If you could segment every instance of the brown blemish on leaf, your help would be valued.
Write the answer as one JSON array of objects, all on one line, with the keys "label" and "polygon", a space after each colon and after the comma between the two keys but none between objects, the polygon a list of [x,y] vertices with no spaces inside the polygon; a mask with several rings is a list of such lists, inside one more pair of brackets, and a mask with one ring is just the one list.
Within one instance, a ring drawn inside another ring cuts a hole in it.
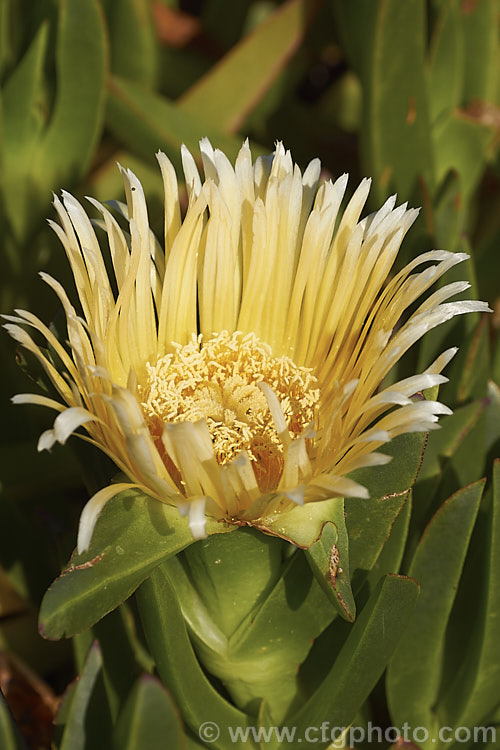
[{"label": "brown blemish on leaf", "polygon": [[281,534],[265,525],[250,521],[236,518],[232,518],[226,522],[231,525],[242,527],[249,527],[254,528],[270,536],[277,537],[292,544],[300,549],[306,550],[321,538],[324,528],[327,524],[332,522],[327,520],[323,523],[319,532],[310,544],[301,544],[291,537],[284,534]]},{"label": "brown blemish on leaf", "polygon": [[70,565],[67,569],[63,570],[58,578],[61,578],[69,573],[71,573],[76,570],[86,569],[92,567],[100,561],[104,557],[105,553],[104,551],[98,555],[90,560],[80,564],[74,565]]},{"label": "brown blemish on leaf", "polygon": [[391,165],[386,165],[382,171],[379,181],[380,185],[382,188],[386,188],[388,184],[393,171]]},{"label": "brown blemish on leaf", "polygon": [[416,119],[417,113],[416,104],[416,100],[415,96],[410,96],[408,100],[408,108],[406,118],[406,125],[413,125]]},{"label": "brown blemish on leaf", "polygon": [[465,108],[457,109],[460,114],[488,127],[496,129],[500,128],[500,108],[491,102],[485,101],[478,99],[473,99]]},{"label": "brown blemish on leaf", "polygon": [[346,615],[349,622],[354,622],[355,618],[348,608],[344,600],[339,592],[337,590],[337,598],[343,609]]},{"label": "brown blemish on leaf", "polygon": [[329,580],[334,588],[337,574],[342,572],[342,568],[339,567],[340,559],[338,548],[335,543],[332,547],[330,555],[328,574]]},{"label": "brown blemish on leaf", "polygon": [[477,4],[477,0],[463,0],[462,4],[461,5],[461,10],[464,15],[467,15],[475,11]]}]

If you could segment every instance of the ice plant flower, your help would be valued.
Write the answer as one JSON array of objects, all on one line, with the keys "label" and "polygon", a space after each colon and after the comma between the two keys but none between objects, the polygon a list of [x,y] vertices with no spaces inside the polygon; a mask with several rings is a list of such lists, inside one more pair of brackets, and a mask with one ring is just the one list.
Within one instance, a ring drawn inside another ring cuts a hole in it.
[{"label": "ice plant flower", "polygon": [[[280,143],[271,157],[253,159],[246,141],[233,164],[204,138],[200,151],[205,175],[203,182],[190,152],[183,146],[182,159],[188,198],[187,209],[182,217],[175,169],[163,152],[157,155],[165,190],[164,249],[151,232],[143,189],[132,171],[122,168],[127,204],[115,203],[121,224],[104,204],[89,199],[101,217],[92,223],[80,203],[67,193],[53,201],[61,223],[50,222],[65,249],[75,280],[80,306],[77,311],[62,285],[45,273],[40,274],[58,296],[67,318],[67,342],[61,342],[35,315],[19,309],[6,326],[14,338],[38,358],[59,396],[59,400],[36,394],[18,394],[13,401],[45,405],[59,412],[52,427],[41,435],[37,449],[50,449],[55,442],[64,443],[73,432],[104,451],[129,480],[106,487],[89,500],[79,524],[79,550],[87,548],[99,510],[118,492],[131,486],[187,514],[194,538],[204,537],[206,514],[225,522],[271,529],[273,519],[293,508],[337,496],[368,497],[367,489],[347,477],[355,468],[384,465],[390,458],[378,449],[400,433],[431,430],[449,409],[439,402],[411,399],[416,392],[447,381],[441,372],[456,350],[446,351],[424,371],[381,390],[381,382],[397,361],[426,331],[461,313],[489,310],[485,302],[446,300],[469,287],[467,281],[449,284],[426,296],[432,284],[467,255],[438,250],[422,254],[397,273],[391,273],[401,242],[419,213],[390,197],[378,212],[360,219],[371,184],[364,178],[341,213],[348,175],[319,184],[320,162],[313,159],[303,174]],[[22,326],[33,327],[57,356],[49,358]],[[94,226],[105,232],[107,248],[102,250]],[[404,320],[404,312],[419,299],[421,304]]]}]

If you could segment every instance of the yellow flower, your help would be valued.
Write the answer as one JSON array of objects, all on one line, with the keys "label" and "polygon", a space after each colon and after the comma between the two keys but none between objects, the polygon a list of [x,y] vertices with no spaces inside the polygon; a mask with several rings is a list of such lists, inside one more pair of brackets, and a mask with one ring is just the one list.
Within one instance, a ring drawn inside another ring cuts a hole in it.
[{"label": "yellow flower", "polygon": [[[445,300],[469,287],[467,282],[452,283],[427,296],[402,324],[401,317],[445,272],[468,256],[442,251],[427,252],[390,276],[400,243],[419,212],[389,199],[378,212],[360,220],[371,182],[363,180],[341,214],[348,175],[319,185],[320,161],[312,160],[303,175],[280,143],[272,157],[253,160],[246,141],[234,165],[205,139],[200,146],[206,180],[201,180],[192,155],[183,147],[182,155],[189,205],[182,219],[175,171],[164,153],[157,154],[165,189],[164,251],[151,231],[142,186],[132,172],[122,168],[127,204],[114,204],[128,225],[126,232],[105,205],[89,199],[103,218],[92,223],[80,204],[69,193],[54,202],[61,224],[51,223],[66,251],[78,291],[80,310],[75,310],[62,286],[47,274],[41,274],[60,299],[66,315],[68,342],[63,345],[37,317],[21,309],[6,327],[15,339],[39,358],[61,401],[34,394],[15,395],[14,402],[43,404],[59,412],[52,428],[41,435],[37,449],[50,449],[55,442],[63,443],[74,432],[106,453],[130,481],[104,488],[88,502],[80,520],[79,551],[88,547],[98,512],[113,495],[133,486],[187,514],[194,538],[204,536],[206,515],[225,521],[268,528],[273,518],[292,507],[338,496],[368,497],[367,490],[346,476],[356,468],[385,464],[390,458],[377,450],[390,439],[405,432],[430,430],[449,409],[437,402],[410,399],[418,391],[447,381],[441,372],[456,350],[445,351],[426,371],[380,390],[381,383],[394,364],[426,331],[460,313],[489,310],[485,302]],[[60,372],[19,323],[36,328],[56,354],[63,368]],[[106,252],[101,249],[93,224],[106,232]]]}]

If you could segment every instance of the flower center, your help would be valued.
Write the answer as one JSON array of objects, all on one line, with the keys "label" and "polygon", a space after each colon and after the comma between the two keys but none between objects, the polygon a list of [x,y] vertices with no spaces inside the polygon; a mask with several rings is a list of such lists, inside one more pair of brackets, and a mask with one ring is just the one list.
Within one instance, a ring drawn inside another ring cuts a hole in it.
[{"label": "flower center", "polygon": [[243,450],[248,452],[261,492],[277,487],[283,467],[283,446],[276,429],[266,397],[258,384],[263,382],[269,385],[278,399],[291,438],[299,435],[314,419],[320,393],[317,380],[308,368],[298,366],[288,357],[273,357],[271,349],[253,334],[229,333],[225,331],[205,342],[200,335],[185,346],[174,344],[174,351],[160,358],[155,365],[147,364],[148,378],[146,384],[139,387],[139,396],[149,429],[161,453],[166,458],[161,438],[164,423],[205,420],[210,433],[217,462],[222,466]]}]

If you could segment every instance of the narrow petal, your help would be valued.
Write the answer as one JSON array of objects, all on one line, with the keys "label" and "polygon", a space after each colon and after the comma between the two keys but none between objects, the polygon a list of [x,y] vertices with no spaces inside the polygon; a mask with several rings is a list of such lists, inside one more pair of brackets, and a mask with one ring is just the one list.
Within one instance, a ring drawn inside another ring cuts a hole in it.
[{"label": "narrow petal", "polygon": [[84,508],[80,517],[77,542],[77,548],[78,554],[84,553],[89,547],[97,520],[102,510],[108,501],[121,492],[125,490],[137,487],[137,485],[132,483],[117,483],[104,488],[95,494],[87,503]]},{"label": "narrow petal", "polygon": [[38,445],[38,451],[51,448],[55,442],[59,442],[60,444],[64,444],[73,432],[81,426],[90,422],[98,421],[98,417],[79,407],[72,407],[63,410],[55,419],[53,429],[45,431],[40,438]]}]

